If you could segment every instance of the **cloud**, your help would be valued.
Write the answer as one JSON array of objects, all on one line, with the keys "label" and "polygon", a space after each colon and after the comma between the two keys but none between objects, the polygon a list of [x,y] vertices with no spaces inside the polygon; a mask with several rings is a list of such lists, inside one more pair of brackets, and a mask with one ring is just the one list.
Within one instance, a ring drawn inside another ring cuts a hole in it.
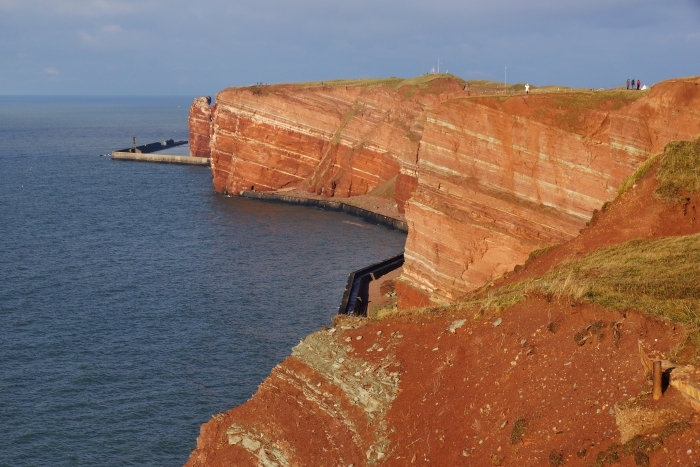
[{"label": "cloud", "polygon": [[58,69],[53,67],[47,67],[42,70],[45,72],[45,73],[51,76],[58,76],[60,73]]},{"label": "cloud", "polygon": [[[30,93],[28,78],[37,68],[10,66],[9,59],[23,52],[39,63],[59,63],[62,74],[55,81],[80,93],[87,86],[95,92],[159,93],[163,82],[175,82],[174,77],[186,77],[189,81],[179,85],[193,93],[214,92],[223,87],[260,81],[271,82],[370,76],[413,76],[428,71],[440,56],[442,67],[464,77],[502,80],[503,67],[508,65],[508,80],[524,81],[594,87],[618,80],[629,72],[655,81],[668,77],[697,73],[697,66],[686,58],[694,55],[699,39],[700,0],[469,0],[352,0],[147,0],[0,0],[0,67],[5,73],[5,81]],[[145,69],[145,73],[116,76],[110,69]]]},{"label": "cloud", "polygon": [[122,30],[121,26],[117,25],[108,25],[103,27],[101,31],[107,33],[117,33],[122,31]]},{"label": "cloud", "polygon": [[28,13],[34,16],[58,14],[64,16],[74,16],[81,17],[130,14],[149,7],[153,0],[136,1],[132,0],[24,0],[0,0],[0,11],[4,11],[24,13]]}]

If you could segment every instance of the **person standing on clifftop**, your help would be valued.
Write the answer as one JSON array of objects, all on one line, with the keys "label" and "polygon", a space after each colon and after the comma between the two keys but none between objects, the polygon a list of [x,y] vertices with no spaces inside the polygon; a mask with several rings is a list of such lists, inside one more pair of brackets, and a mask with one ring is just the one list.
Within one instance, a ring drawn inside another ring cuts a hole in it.
[{"label": "person standing on clifftop", "polygon": [[529,94],[529,84],[526,83],[525,88],[526,95],[527,94]]},{"label": "person standing on clifftop", "polygon": [[634,90],[635,86],[635,81],[633,78],[631,81],[631,89]]},{"label": "person standing on clifftop", "polygon": [[637,80],[637,90],[640,90],[641,82],[640,80]]},{"label": "person standing on clifftop", "polygon": [[630,86],[630,79],[627,79],[626,86],[627,84],[627,90],[629,90]]}]

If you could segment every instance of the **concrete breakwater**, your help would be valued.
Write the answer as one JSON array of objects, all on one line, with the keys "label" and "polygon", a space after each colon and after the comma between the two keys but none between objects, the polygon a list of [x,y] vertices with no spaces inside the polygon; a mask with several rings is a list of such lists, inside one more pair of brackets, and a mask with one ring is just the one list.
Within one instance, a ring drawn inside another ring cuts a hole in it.
[{"label": "concrete breakwater", "polygon": [[117,150],[112,152],[112,160],[124,160],[146,162],[181,164],[206,166],[210,166],[210,159],[203,157],[193,157],[185,155],[177,155],[161,153],[153,154],[158,151],[162,151],[168,149],[187,144],[187,140],[176,141],[169,139],[162,142],[158,142]]},{"label": "concrete breakwater", "polygon": [[146,162],[168,163],[193,165],[208,166],[210,165],[210,159],[199,157],[159,154],[147,154],[116,151],[112,153],[112,160],[124,160]]},{"label": "concrete breakwater", "polygon": [[162,142],[156,142],[143,145],[135,146],[135,138],[134,136],[134,145],[130,148],[121,149],[114,152],[129,153],[141,153],[146,154],[187,144],[189,140],[180,140],[176,141],[172,139],[169,139]]},{"label": "concrete breakwater", "polygon": [[315,207],[327,210],[343,212],[358,217],[362,218],[368,221],[391,227],[404,232],[408,232],[408,226],[406,222],[340,201],[307,198],[271,193],[248,191],[240,191],[239,195],[245,198],[271,202],[275,202]]}]

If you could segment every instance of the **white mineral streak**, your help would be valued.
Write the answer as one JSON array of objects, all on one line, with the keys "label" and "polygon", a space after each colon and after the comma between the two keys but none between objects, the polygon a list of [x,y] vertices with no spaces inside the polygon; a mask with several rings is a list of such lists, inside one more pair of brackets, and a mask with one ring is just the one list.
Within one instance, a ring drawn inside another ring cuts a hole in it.
[{"label": "white mineral streak", "polygon": [[259,461],[259,466],[264,467],[290,467],[290,464],[283,450],[278,447],[275,442],[269,440],[261,433],[255,432],[233,423],[227,430],[228,441],[230,445],[236,445],[240,446],[256,456]]}]

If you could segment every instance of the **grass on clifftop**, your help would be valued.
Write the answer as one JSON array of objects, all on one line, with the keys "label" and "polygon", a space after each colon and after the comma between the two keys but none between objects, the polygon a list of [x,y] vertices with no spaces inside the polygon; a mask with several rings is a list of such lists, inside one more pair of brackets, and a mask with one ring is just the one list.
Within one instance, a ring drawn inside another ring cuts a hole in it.
[{"label": "grass on clifftop", "polygon": [[563,262],[550,272],[538,278],[523,281],[489,292],[485,298],[474,298],[461,303],[467,306],[479,306],[483,311],[488,309],[498,311],[522,301],[529,295],[541,295],[549,300],[563,298],[575,301],[589,301],[617,310],[633,309],[684,324],[693,330],[693,342],[700,345],[700,261],[700,234],[691,235],[650,240],[637,240],[618,245],[599,249],[580,259]]},{"label": "grass on clifftop", "polygon": [[316,87],[362,87],[389,86],[395,89],[398,89],[405,86],[416,87],[420,89],[427,89],[433,80],[450,78],[462,81],[458,76],[446,73],[441,74],[436,74],[422,75],[412,78],[407,79],[394,77],[388,78],[372,78],[319,81],[300,83],[301,86],[309,88]]}]

